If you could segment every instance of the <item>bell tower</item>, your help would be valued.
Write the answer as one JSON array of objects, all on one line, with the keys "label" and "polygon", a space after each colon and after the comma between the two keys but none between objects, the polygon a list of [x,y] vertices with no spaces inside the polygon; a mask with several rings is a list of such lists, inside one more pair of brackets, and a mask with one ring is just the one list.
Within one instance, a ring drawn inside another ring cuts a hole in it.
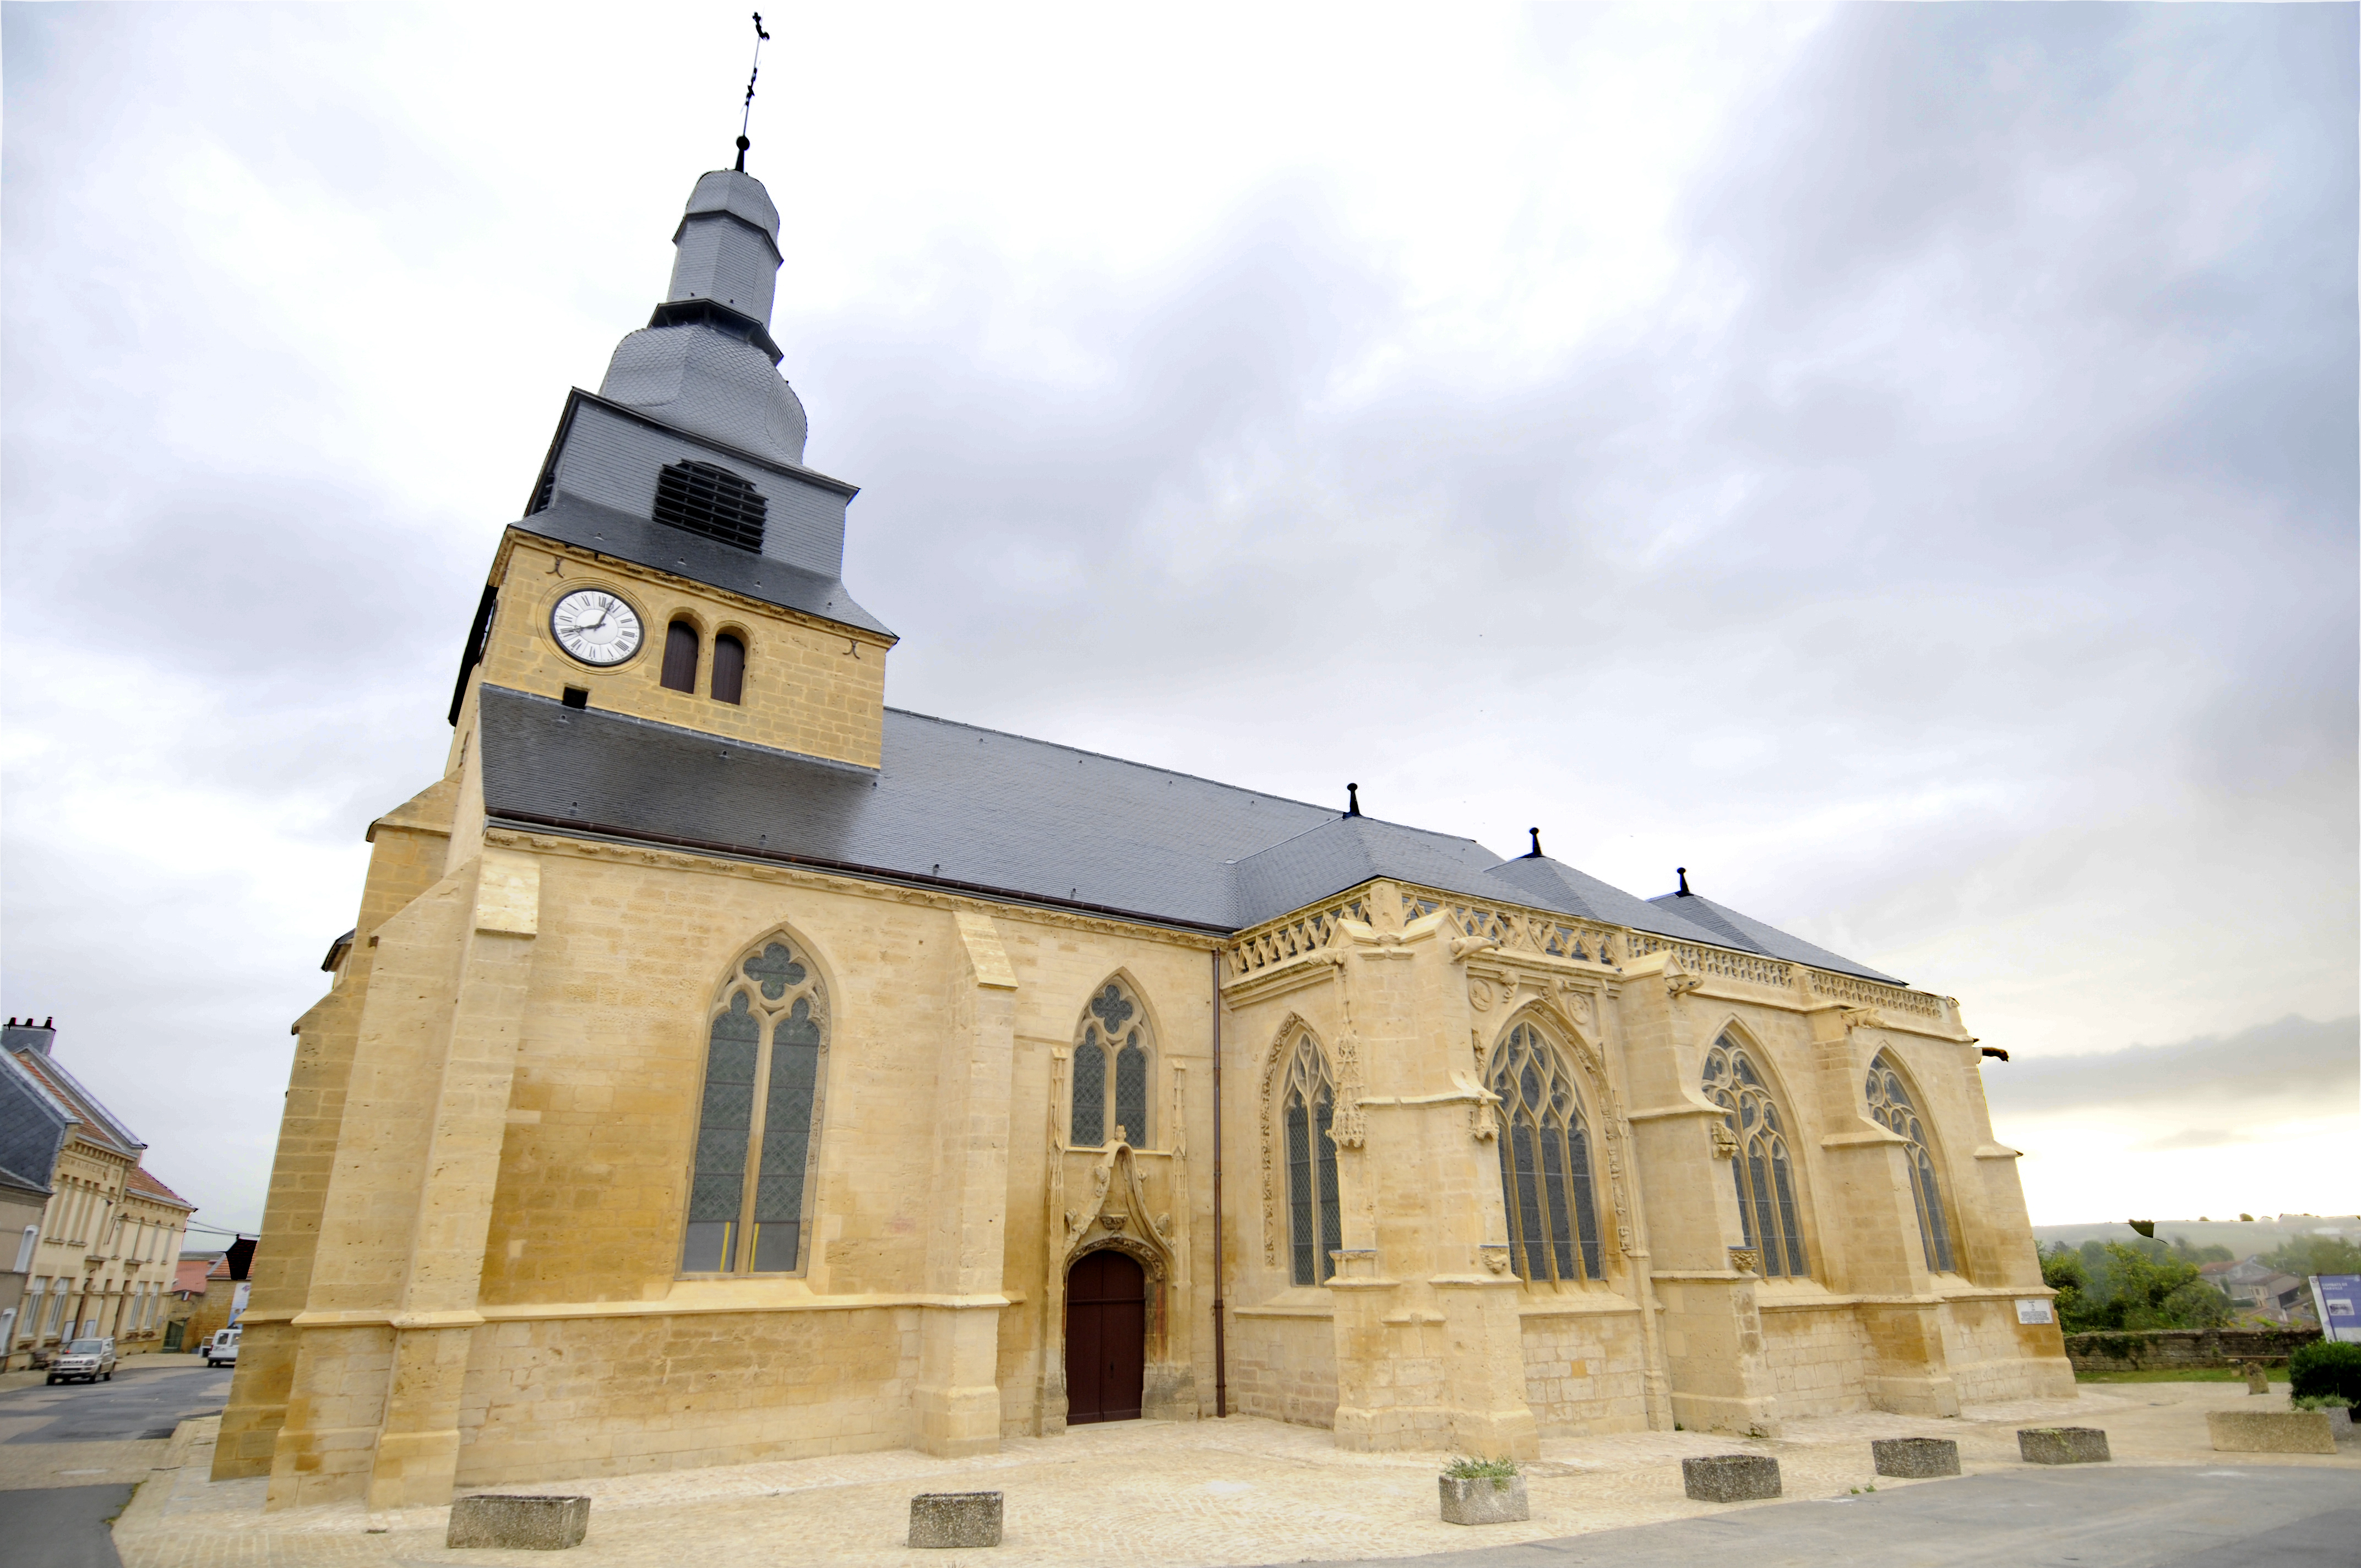
[{"label": "bell tower", "polygon": [[769,332],[780,255],[780,215],[762,181],[739,167],[699,177],[675,229],[670,285],[646,323],[620,341],[598,392],[571,391],[522,518],[505,531],[465,648],[451,706],[456,767],[489,689],[698,729],[749,744],[872,768],[880,762],[885,655],[896,638],[855,601],[840,578],[847,510],[858,488],[803,466],[808,423],[800,399],[777,368],[784,356]]}]

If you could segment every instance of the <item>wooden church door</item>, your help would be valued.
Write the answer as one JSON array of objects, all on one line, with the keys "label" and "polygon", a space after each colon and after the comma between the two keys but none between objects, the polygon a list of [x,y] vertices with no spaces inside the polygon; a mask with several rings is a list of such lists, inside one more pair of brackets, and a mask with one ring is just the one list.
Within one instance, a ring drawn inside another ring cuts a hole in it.
[{"label": "wooden church door", "polygon": [[1119,1251],[1103,1250],[1087,1255],[1072,1266],[1068,1277],[1066,1343],[1069,1425],[1139,1419],[1142,1406],[1147,1298],[1145,1276],[1139,1265]]}]

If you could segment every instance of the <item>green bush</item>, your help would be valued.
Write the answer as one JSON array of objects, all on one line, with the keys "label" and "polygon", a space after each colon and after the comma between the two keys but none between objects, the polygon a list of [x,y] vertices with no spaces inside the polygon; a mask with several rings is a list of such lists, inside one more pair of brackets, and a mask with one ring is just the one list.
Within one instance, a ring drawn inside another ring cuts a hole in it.
[{"label": "green bush", "polygon": [[2291,1354],[2289,1363],[2291,1395],[2300,1398],[2335,1397],[2361,1406],[2361,1344],[2322,1341],[2301,1345]]}]

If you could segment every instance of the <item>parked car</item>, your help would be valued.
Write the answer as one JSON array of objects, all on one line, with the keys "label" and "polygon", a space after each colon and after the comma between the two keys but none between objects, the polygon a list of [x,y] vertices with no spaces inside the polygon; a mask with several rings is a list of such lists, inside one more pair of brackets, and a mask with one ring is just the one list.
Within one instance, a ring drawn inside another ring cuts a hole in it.
[{"label": "parked car", "polygon": [[238,1328],[230,1328],[217,1332],[202,1348],[207,1367],[236,1364],[238,1354],[239,1337],[242,1331]]},{"label": "parked car", "polygon": [[116,1362],[115,1343],[112,1338],[83,1338],[73,1340],[50,1356],[47,1380],[49,1385],[77,1378],[93,1383],[111,1379]]}]

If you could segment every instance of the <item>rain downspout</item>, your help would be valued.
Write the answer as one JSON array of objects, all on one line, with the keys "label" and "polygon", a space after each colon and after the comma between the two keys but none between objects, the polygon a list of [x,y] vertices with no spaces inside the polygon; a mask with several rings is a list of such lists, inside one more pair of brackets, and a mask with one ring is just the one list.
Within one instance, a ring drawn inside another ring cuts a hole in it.
[{"label": "rain downspout", "polygon": [[1220,976],[1221,952],[1218,948],[1211,952],[1213,984],[1212,992],[1213,1092],[1213,1348],[1216,1418],[1226,1418],[1225,1304],[1224,1299],[1223,1157],[1222,1071]]}]

